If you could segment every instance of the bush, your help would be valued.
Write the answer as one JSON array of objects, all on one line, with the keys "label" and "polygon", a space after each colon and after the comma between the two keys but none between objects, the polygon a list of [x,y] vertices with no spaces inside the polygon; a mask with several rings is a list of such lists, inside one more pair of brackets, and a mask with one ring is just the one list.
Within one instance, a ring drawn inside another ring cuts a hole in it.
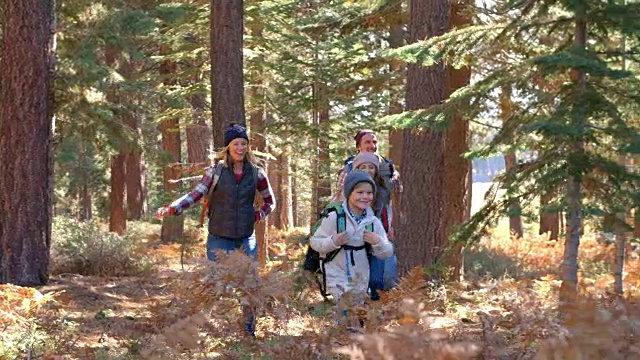
[{"label": "bush", "polygon": [[55,217],[53,224],[53,234],[51,264],[51,269],[52,274],[69,273],[75,273],[83,275],[108,276],[130,276],[143,275],[152,269],[153,263],[151,258],[139,251],[137,242],[134,237],[120,235],[101,230],[96,222],[81,222],[65,217]]}]

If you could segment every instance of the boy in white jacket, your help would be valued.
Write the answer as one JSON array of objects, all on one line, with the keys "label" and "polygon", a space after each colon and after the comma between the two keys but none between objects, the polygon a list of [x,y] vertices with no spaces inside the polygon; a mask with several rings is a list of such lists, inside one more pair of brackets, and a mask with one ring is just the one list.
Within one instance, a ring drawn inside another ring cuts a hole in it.
[{"label": "boy in white jacket", "polygon": [[[389,257],[393,254],[393,247],[388,238],[381,222],[375,215],[371,207],[376,187],[374,181],[365,171],[353,171],[346,178],[344,184],[344,194],[346,199],[342,205],[346,219],[346,231],[337,234],[336,212],[331,212],[327,217],[323,218],[319,227],[310,239],[310,244],[313,249],[319,252],[321,258],[325,258],[327,253],[339,249],[337,255],[330,261],[324,263],[324,275],[326,279],[326,290],[337,302],[345,292],[366,293],[369,281],[369,263],[365,243],[370,244],[374,255],[381,259]],[[366,226],[373,223],[373,231],[367,231]]]}]

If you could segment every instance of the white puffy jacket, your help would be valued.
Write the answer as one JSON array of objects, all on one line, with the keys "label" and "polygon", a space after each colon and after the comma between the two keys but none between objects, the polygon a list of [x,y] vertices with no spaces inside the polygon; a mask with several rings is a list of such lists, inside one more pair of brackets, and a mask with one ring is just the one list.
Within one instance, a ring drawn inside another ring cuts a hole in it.
[{"label": "white puffy jacket", "polygon": [[[347,250],[343,249],[329,262],[325,263],[326,291],[337,300],[347,291],[354,291],[358,293],[362,293],[367,291],[369,279],[369,263],[365,249],[359,250]],[[374,232],[381,236],[381,240],[377,245],[372,246],[373,254],[380,259],[389,258],[393,253],[393,245],[388,239],[381,222],[370,207],[366,210],[367,216],[358,224],[348,211],[346,201],[342,204],[346,219],[346,231],[349,238],[346,245],[355,246],[364,246],[363,234],[367,225],[373,223]],[[337,212],[331,212],[328,216],[322,219],[320,225],[310,240],[311,247],[320,253],[321,258],[325,257],[327,253],[340,248],[333,241],[332,236],[337,234]]]}]

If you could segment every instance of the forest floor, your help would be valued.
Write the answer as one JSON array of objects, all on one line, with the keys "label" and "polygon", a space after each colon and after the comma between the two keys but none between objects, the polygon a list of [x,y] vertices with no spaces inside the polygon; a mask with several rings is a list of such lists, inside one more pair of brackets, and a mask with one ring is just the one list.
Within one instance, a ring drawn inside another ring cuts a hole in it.
[{"label": "forest floor", "polygon": [[[204,242],[194,235],[181,262],[182,248],[180,244],[159,244],[159,225],[145,224],[140,247],[156,261],[153,271],[143,276],[129,277],[83,276],[69,273],[52,276],[49,285],[34,289],[5,285],[0,287],[0,359],[333,359],[338,358],[367,359],[600,359],[640,358],[637,336],[640,332],[640,262],[634,254],[626,264],[625,299],[611,295],[613,248],[598,244],[593,235],[585,234],[581,248],[580,298],[564,309],[557,302],[560,283],[558,269],[562,259],[563,245],[540,236],[529,236],[515,241],[507,235],[503,224],[489,237],[466,251],[466,281],[438,286],[426,282],[423,272],[416,270],[407,275],[396,289],[384,293],[381,300],[350,308],[366,321],[360,333],[351,333],[336,321],[334,306],[323,302],[313,284],[298,267],[305,251],[298,241],[305,234],[300,230],[283,233],[271,232],[270,262],[265,268],[257,270],[239,253],[225,257],[214,267],[203,259]],[[243,334],[239,303],[255,305],[260,315],[255,339]],[[252,280],[252,271],[260,271],[259,284]]]}]

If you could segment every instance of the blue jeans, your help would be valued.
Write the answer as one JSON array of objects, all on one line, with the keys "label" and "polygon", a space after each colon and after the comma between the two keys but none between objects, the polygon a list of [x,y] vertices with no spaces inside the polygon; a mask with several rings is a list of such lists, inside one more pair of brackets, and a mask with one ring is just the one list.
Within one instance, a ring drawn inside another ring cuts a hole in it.
[{"label": "blue jeans", "polygon": [[[248,256],[257,261],[257,241],[256,242],[255,232],[248,237],[239,239],[233,239],[216,236],[209,233],[206,246],[207,254],[207,258],[212,261],[216,261],[216,257],[215,250],[224,250],[228,253],[235,250],[241,249]],[[252,336],[255,336],[255,311],[249,306],[244,305],[242,310],[245,321],[244,327],[246,332]]]},{"label": "blue jeans", "polygon": [[380,299],[379,290],[389,290],[397,285],[398,281],[397,264],[397,259],[395,254],[386,259],[379,259],[375,256],[371,256],[370,261],[370,276],[369,287],[371,299],[375,301]]},{"label": "blue jeans", "polygon": [[257,261],[257,241],[256,241],[255,232],[248,237],[239,239],[232,239],[209,234],[206,246],[207,254],[207,258],[212,261],[216,260],[215,250],[224,250],[228,253],[234,250],[242,249],[245,254]]}]

